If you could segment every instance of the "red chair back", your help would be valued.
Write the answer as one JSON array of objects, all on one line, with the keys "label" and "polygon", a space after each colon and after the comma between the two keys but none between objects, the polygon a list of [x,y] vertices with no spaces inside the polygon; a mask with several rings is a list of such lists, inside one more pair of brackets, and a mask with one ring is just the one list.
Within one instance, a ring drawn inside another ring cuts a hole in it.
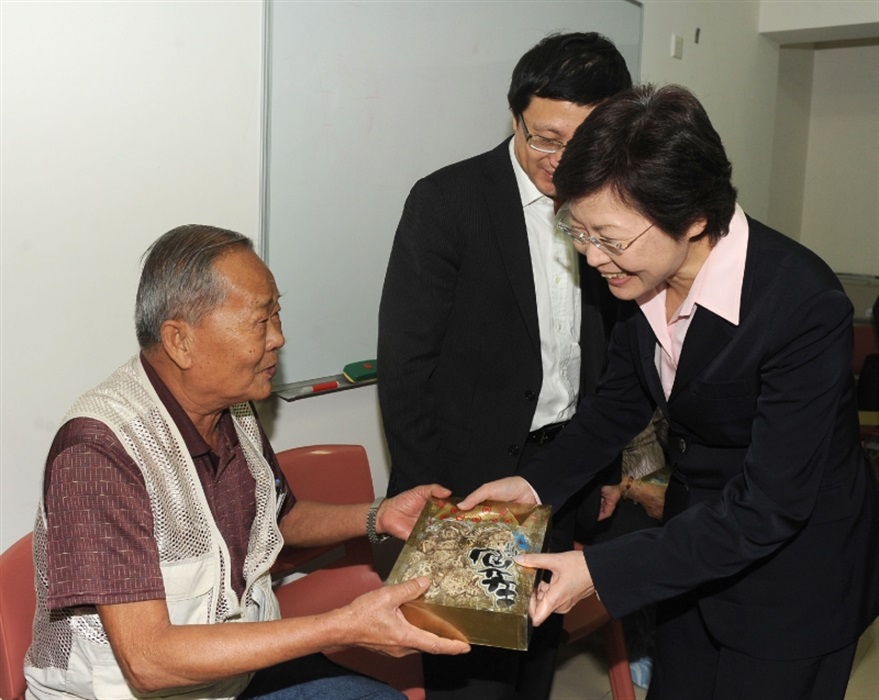
[{"label": "red chair back", "polygon": [[[283,618],[319,614],[347,604],[360,595],[384,585],[374,566],[371,546],[365,536],[346,542],[343,552],[325,563],[335,548],[284,548],[274,568],[276,576],[290,573],[291,569],[302,568],[310,569],[314,561],[321,562],[320,567],[303,576],[275,588]],[[339,504],[370,503],[375,497],[368,459],[364,447],[357,445],[316,445],[291,449],[278,453],[279,464],[296,498]],[[406,694],[409,700],[423,700],[425,696],[420,655],[415,654],[400,658],[393,658],[362,648],[350,648],[326,654],[334,661],[347,668],[383,681]]]},{"label": "red chair back", "polygon": [[[374,495],[371,472],[366,451],[361,445],[317,445],[288,449],[277,454],[279,465],[297,499],[347,505],[373,501]],[[273,566],[273,575],[277,579],[323,557],[328,559],[335,546],[306,548],[284,548]],[[372,566],[372,553],[366,538],[346,542],[344,558],[326,566],[358,564]]]},{"label": "red chair back", "polygon": [[10,546],[0,557],[0,697],[4,700],[18,700],[25,697],[26,686],[23,667],[25,655],[32,639],[32,631],[36,602],[32,548],[32,534],[29,533]]}]

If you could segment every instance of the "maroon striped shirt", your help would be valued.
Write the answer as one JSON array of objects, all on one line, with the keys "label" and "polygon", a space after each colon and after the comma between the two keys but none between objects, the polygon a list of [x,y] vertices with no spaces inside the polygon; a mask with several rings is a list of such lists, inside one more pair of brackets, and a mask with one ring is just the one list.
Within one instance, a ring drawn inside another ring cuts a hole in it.
[{"label": "maroon striped shirt", "polygon": [[[150,501],[140,470],[108,426],[91,418],[76,418],[64,424],[56,435],[48,455],[44,486],[44,501],[47,521],[48,603],[49,610],[85,605],[103,605],[165,598]],[[245,587],[243,568],[251,527],[256,512],[254,480],[250,472],[229,413],[224,411],[217,428],[217,450],[212,450],[177,401],[142,355],[140,359],[153,385],[180,432],[195,465],[212,514],[230,552],[233,586],[240,597]],[[286,494],[279,519],[289,512],[295,501],[287,486],[269,442],[263,432],[263,451],[275,474],[280,493]]]}]

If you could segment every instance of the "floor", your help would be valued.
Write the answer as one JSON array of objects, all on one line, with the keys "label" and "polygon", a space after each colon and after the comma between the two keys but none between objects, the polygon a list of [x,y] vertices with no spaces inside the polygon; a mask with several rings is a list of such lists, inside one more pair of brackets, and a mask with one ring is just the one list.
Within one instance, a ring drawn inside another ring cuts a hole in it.
[{"label": "floor", "polygon": [[[599,635],[593,635],[562,649],[557,670],[551,700],[612,700],[601,648]],[[869,627],[860,640],[852,674],[845,700],[879,700],[879,619]],[[646,690],[636,687],[636,699],[643,700],[646,696]]]}]

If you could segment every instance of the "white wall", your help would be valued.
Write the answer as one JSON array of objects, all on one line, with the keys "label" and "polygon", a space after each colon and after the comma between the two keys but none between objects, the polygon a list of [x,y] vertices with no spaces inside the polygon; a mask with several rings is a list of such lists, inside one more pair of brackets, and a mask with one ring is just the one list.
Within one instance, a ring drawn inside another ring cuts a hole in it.
[{"label": "white wall", "polygon": [[55,430],[70,403],[137,350],[132,318],[140,255],[159,234],[181,223],[211,223],[256,234],[259,221],[262,5],[258,2],[1,2],[2,166],[0,327],[2,412],[0,419],[0,547],[5,547],[32,527],[44,458]]},{"label": "white wall", "polygon": [[[262,24],[262,2],[248,0],[212,3],[182,0],[175,2],[0,2],[2,89],[0,240],[0,393],[0,549],[31,529],[45,452],[67,405],[135,351],[132,310],[140,254],[159,233],[184,222],[214,223],[256,236],[259,220]],[[645,0],[641,79],[688,84],[705,103],[732,156],[735,180],[747,209],[759,218],[768,212],[778,57],[777,44],[757,34],[759,3],[736,0]],[[372,461],[377,491],[384,490],[388,470],[373,386],[290,403],[271,401],[261,406],[277,449],[317,442],[364,443]],[[669,58],[671,33],[685,37],[683,60]],[[288,342],[308,342],[289,334]]]},{"label": "white wall", "polygon": [[823,42],[862,38],[869,35],[875,36],[879,30],[879,4],[874,0],[827,0],[813,1],[791,0],[762,0],[759,4],[759,30],[781,44],[811,42]]},{"label": "white wall", "polygon": [[[739,191],[739,199],[748,212],[759,219],[765,219],[768,209],[771,154],[778,66],[778,44],[758,34],[759,3],[737,0],[644,0],[641,79],[645,82],[682,84],[691,89],[704,105],[715,127],[721,136],[733,166],[733,180]],[[671,38],[674,33],[684,39],[683,58],[671,58]]]}]

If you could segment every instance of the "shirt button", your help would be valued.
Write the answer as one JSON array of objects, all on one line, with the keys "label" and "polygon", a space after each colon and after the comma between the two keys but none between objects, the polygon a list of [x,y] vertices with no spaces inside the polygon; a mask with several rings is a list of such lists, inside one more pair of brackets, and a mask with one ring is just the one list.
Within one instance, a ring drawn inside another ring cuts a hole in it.
[{"label": "shirt button", "polygon": [[536,395],[533,391],[529,390],[528,389],[525,393],[525,397],[527,401],[531,402],[536,400]]},{"label": "shirt button", "polygon": [[687,444],[684,438],[679,438],[678,442],[678,446],[679,450],[682,454],[687,452]]},{"label": "shirt button", "polygon": [[518,446],[516,445],[510,445],[508,448],[508,454],[511,456],[518,456],[520,451]]}]

